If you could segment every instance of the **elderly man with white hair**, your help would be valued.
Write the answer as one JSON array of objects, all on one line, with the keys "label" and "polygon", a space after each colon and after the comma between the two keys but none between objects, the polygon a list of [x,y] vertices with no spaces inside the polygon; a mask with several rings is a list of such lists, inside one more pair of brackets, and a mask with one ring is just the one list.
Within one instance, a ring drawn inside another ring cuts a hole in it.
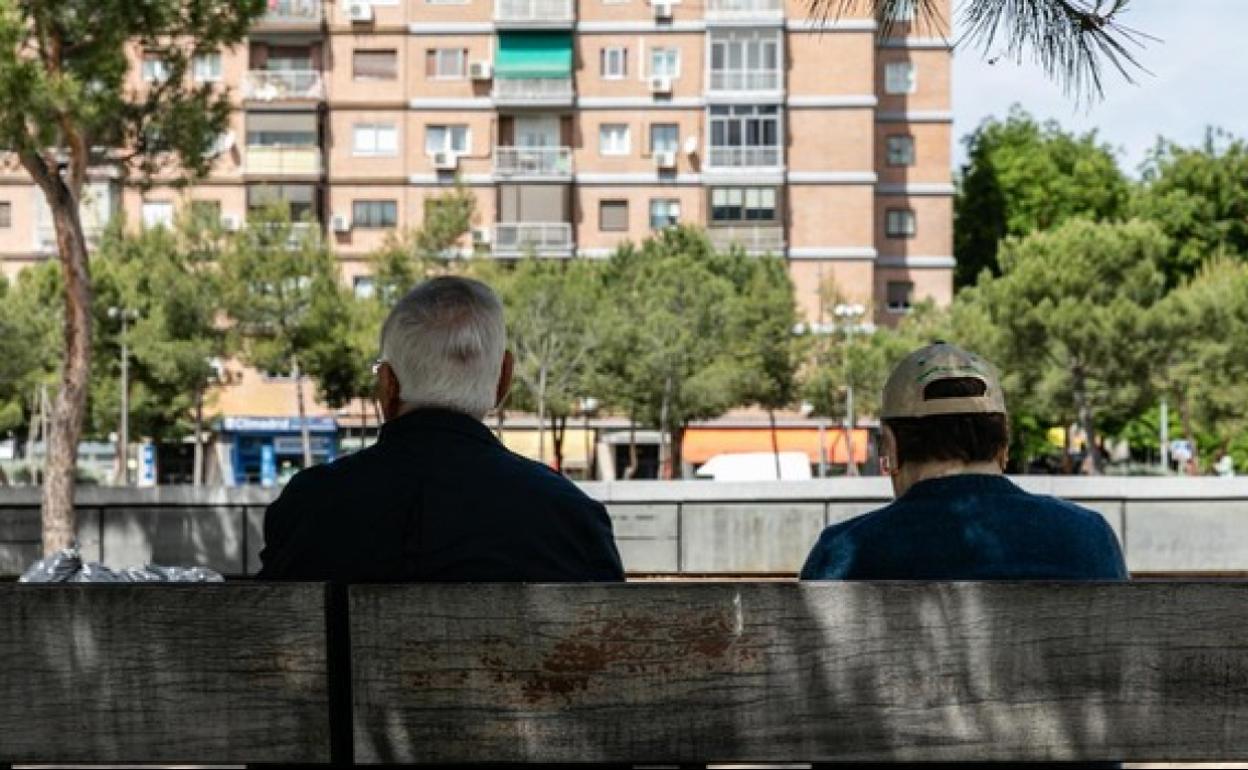
[{"label": "elderly man with white hair", "polygon": [[363,581],[622,581],[623,571],[606,510],[565,478],[542,465],[508,451],[481,421],[509,390],[512,372],[501,302],[485,283],[458,277],[439,277],[421,284],[400,300],[382,327],[377,389],[385,420],[378,443],[364,450],[295,475],[266,513],[260,579]]}]

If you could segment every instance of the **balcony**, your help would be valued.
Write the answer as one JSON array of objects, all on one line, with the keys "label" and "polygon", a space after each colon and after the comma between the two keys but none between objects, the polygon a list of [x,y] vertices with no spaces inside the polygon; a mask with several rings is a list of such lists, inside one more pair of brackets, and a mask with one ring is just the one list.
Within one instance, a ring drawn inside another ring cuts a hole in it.
[{"label": "balcony", "polygon": [[573,98],[573,85],[571,77],[553,78],[499,78],[494,79],[493,98],[497,106],[571,106]]},{"label": "balcony", "polygon": [[493,241],[493,251],[496,256],[523,256],[530,254],[541,256],[570,256],[573,248],[571,223],[532,223],[496,223]]},{"label": "balcony", "polygon": [[518,29],[564,29],[572,27],[575,17],[573,0],[496,0],[494,18],[496,25]]},{"label": "balcony", "polygon": [[311,70],[288,70],[280,71],[255,70],[247,72],[243,82],[242,90],[244,99],[251,101],[266,102],[297,101],[322,101],[325,97],[323,77],[319,71]]},{"label": "balcony", "polygon": [[716,169],[765,168],[777,168],[781,166],[781,160],[782,148],[778,146],[710,146],[708,154],[708,167]]},{"label": "balcony", "polygon": [[707,229],[708,236],[717,250],[725,250],[733,246],[739,247],[750,253],[764,253],[779,254],[785,247],[783,226],[777,225],[733,225],[731,226],[712,226]]},{"label": "balcony", "polygon": [[706,22],[739,23],[755,24],[768,21],[779,22],[784,18],[783,0],[707,0],[705,18]]},{"label": "balcony", "polygon": [[709,92],[713,93],[780,91],[781,87],[781,72],[777,70],[768,70],[746,69],[741,70],[711,69],[710,74]]},{"label": "balcony", "polygon": [[267,0],[267,9],[254,26],[252,33],[266,31],[305,31],[321,28],[323,21],[323,5],[321,0]]},{"label": "balcony", "polygon": [[248,175],[287,177],[319,177],[323,172],[322,149],[318,146],[249,145],[246,149],[244,165],[244,173]]},{"label": "balcony", "polygon": [[528,147],[500,146],[494,150],[494,172],[496,176],[509,179],[514,178],[565,179],[572,176],[572,153],[570,147]]}]

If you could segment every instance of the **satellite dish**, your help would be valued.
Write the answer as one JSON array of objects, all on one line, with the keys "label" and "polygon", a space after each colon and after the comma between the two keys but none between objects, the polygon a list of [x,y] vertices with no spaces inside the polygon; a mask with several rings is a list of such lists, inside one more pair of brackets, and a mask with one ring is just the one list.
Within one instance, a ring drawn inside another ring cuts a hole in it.
[{"label": "satellite dish", "polygon": [[683,148],[686,155],[692,156],[696,153],[698,146],[698,141],[697,136],[691,135],[685,139]]}]

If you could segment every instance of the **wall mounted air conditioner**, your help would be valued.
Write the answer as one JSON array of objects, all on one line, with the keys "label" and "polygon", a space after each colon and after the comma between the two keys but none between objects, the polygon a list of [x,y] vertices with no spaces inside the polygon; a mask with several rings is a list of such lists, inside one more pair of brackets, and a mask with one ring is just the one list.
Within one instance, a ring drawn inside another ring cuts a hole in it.
[{"label": "wall mounted air conditioner", "polygon": [[361,0],[352,0],[346,4],[346,14],[348,19],[352,22],[371,22],[374,17],[371,3]]},{"label": "wall mounted air conditioner", "polygon": [[474,227],[471,231],[472,242],[474,246],[485,246],[490,244],[491,240],[491,231],[487,228]]},{"label": "wall mounted air conditioner", "polygon": [[664,151],[654,153],[656,167],[660,169],[672,169],[676,168],[677,160],[677,155],[675,151]]},{"label": "wall mounted air conditioner", "polygon": [[437,152],[433,154],[432,161],[436,170],[455,170],[458,166],[458,156],[450,152]]},{"label": "wall mounted air conditioner", "polygon": [[653,76],[649,78],[649,89],[652,94],[671,94],[673,87],[672,79],[668,76]]},{"label": "wall mounted air conditioner", "polygon": [[344,214],[338,213],[331,216],[331,229],[336,233],[346,233],[350,232],[352,224],[350,218]]},{"label": "wall mounted air conditioner", "polygon": [[492,76],[492,63],[489,61],[476,61],[470,63],[469,70],[469,75],[472,80],[489,80]]}]

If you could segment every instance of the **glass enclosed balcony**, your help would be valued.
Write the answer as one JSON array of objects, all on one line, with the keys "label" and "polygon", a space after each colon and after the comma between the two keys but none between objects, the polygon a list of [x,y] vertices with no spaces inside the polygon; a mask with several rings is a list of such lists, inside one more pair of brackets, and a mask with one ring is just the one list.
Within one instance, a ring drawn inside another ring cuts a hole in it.
[{"label": "glass enclosed balcony", "polygon": [[529,28],[570,28],[575,17],[573,0],[496,0],[494,18],[496,25],[509,26],[520,29]]},{"label": "glass enclosed balcony", "polygon": [[294,101],[322,101],[325,96],[322,74],[315,70],[285,70],[281,71],[263,70],[254,70],[247,73],[244,79],[242,89],[244,99],[265,102]]},{"label": "glass enclosed balcony", "polygon": [[716,249],[722,250],[735,246],[751,253],[770,253],[775,254],[781,252],[785,246],[784,231],[782,225],[768,224],[753,225],[712,226],[707,229],[708,236]]},{"label": "glass enclosed balcony", "polygon": [[709,22],[747,22],[780,21],[784,16],[783,0],[707,0],[705,18]]},{"label": "glass enclosed balcony", "polygon": [[493,239],[493,251],[496,256],[523,256],[531,253],[540,256],[570,256],[573,247],[571,223],[562,222],[510,222],[496,224]]},{"label": "glass enclosed balcony", "polygon": [[323,170],[322,149],[318,146],[249,145],[246,149],[244,165],[244,172],[249,175],[280,176],[319,176]]},{"label": "glass enclosed balcony", "polygon": [[261,31],[275,29],[315,29],[321,27],[323,20],[323,3],[319,0],[267,0],[267,10],[256,23],[253,31]]},{"label": "glass enclosed balcony", "polygon": [[565,178],[572,175],[572,152],[570,147],[532,147],[500,146],[494,150],[494,173],[500,177]]}]

